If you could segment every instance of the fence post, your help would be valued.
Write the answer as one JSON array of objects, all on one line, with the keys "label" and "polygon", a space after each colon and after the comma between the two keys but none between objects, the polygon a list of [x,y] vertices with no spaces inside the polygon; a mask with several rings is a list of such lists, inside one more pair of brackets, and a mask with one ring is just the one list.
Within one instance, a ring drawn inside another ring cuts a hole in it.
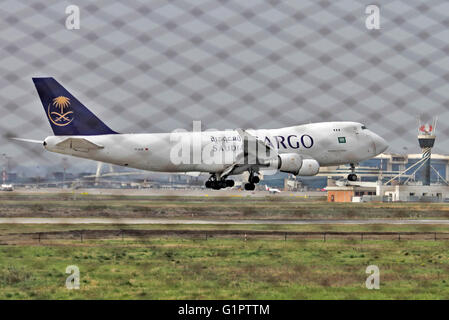
[{"label": "fence post", "polygon": [[285,233],[285,236],[284,241],[287,241],[287,233]]},{"label": "fence post", "polygon": [[361,240],[363,243],[364,236],[362,232],[361,235]]},{"label": "fence post", "polygon": [[41,240],[41,234],[39,231],[38,236],[38,241],[40,244]]},{"label": "fence post", "polygon": [[324,232],[323,237],[324,242],[326,242],[326,232],[325,234]]},{"label": "fence post", "polygon": [[401,241],[401,237],[399,233],[398,236],[398,240]]},{"label": "fence post", "polygon": [[434,241],[438,240],[437,239],[437,234],[435,231],[434,236]]},{"label": "fence post", "polygon": [[206,231],[205,235],[205,239],[207,242],[208,238],[208,235]]},{"label": "fence post", "polygon": [[83,231],[81,231],[80,234],[80,239],[82,243],[83,241]]},{"label": "fence post", "polygon": [[244,240],[246,243],[247,239],[247,234],[245,232],[244,236]]}]

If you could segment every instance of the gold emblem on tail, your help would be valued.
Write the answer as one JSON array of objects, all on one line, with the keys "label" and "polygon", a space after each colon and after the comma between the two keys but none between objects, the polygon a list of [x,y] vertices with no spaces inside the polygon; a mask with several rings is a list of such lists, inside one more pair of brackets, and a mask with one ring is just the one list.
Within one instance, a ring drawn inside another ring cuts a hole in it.
[{"label": "gold emblem on tail", "polygon": [[70,98],[63,96],[59,96],[54,98],[52,103],[48,104],[48,117],[52,123],[58,126],[65,126],[71,123],[74,119],[73,112],[70,108]]}]

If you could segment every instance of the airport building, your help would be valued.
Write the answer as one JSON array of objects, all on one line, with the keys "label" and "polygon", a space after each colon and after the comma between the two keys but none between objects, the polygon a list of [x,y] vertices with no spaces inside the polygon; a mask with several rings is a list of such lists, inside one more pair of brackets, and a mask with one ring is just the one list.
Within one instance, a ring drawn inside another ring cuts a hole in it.
[{"label": "airport building", "polygon": [[[417,164],[422,158],[422,154],[400,154],[388,153],[386,154],[382,154],[372,159],[360,163],[360,167],[375,168],[379,170],[379,174],[391,172],[399,173],[400,172],[406,172],[406,170],[411,168]],[[431,159],[431,168],[430,179],[431,183],[436,184],[444,183],[443,179],[449,181],[449,155],[432,154]],[[413,180],[418,182],[423,180],[423,174],[422,170],[418,170],[410,180]],[[370,181],[376,180],[362,175],[362,179]],[[408,179],[407,174],[405,177],[401,177],[401,180]]]},{"label": "airport building", "polygon": [[[359,177],[364,182],[375,182],[381,178],[384,183],[395,176],[397,181],[405,182],[408,178],[411,183],[422,184],[423,175],[421,169],[413,173],[413,166],[417,166],[417,164],[422,158],[422,154],[407,154],[385,153],[378,156],[372,159],[361,162],[357,168]],[[340,166],[342,167],[322,168],[317,176],[313,177],[295,177],[281,172],[271,176],[265,176],[262,183],[266,184],[271,187],[275,187],[285,190],[291,190],[293,185],[298,189],[304,188],[311,189],[320,189],[328,187],[328,176],[336,179],[345,177],[349,172],[349,166]],[[432,154],[430,180],[432,184],[445,185],[445,181],[449,181],[449,155],[436,154]],[[411,171],[399,176],[400,173],[408,169]]]},{"label": "airport building", "polygon": [[[360,164],[357,181],[348,181],[341,177],[345,174],[345,168],[329,168],[319,173],[328,176],[327,189],[329,202],[391,201],[404,201],[449,202],[449,156],[432,154],[435,138],[435,121],[432,126],[427,124],[419,126],[418,142],[423,154],[410,154],[406,155],[394,154],[382,154]],[[336,180],[336,176],[341,178]]]},{"label": "airport building", "polygon": [[382,154],[375,158],[367,161],[360,165],[362,173],[358,173],[360,180],[353,182],[347,181],[342,177],[344,169],[340,172],[335,170],[336,173],[328,172],[327,183],[326,189],[328,193],[328,202],[351,202],[386,201],[390,202],[399,201],[404,201],[417,202],[421,201],[430,202],[449,202],[449,186],[448,182],[449,168],[449,156],[439,155],[432,155],[431,161],[429,162],[431,171],[430,178],[430,183],[426,184],[426,178],[425,167],[419,170],[413,171],[414,167],[419,167],[420,160],[422,163],[422,156],[415,154],[406,155],[388,154]]}]

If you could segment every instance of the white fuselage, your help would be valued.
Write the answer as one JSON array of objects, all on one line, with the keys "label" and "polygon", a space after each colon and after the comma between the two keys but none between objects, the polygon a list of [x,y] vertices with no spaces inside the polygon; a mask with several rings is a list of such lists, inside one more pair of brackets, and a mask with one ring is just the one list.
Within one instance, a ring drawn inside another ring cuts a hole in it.
[{"label": "white fuselage", "polygon": [[[55,146],[69,136],[50,136],[45,139],[45,148],[50,151],[113,164],[151,171],[168,172],[205,172],[214,173],[223,171],[226,167],[232,164],[232,157],[228,161],[213,163],[202,158],[201,152],[210,152],[235,153],[242,149],[242,138],[236,130],[222,131],[186,132],[168,133],[92,135],[88,136],[72,136],[78,138],[83,138],[103,148],[97,149],[80,149]],[[351,163],[355,163],[371,158],[384,151],[387,147],[385,140],[366,128],[362,124],[354,122],[324,122],[274,129],[247,130],[247,132],[275,148],[279,154],[288,153],[298,153],[305,159],[314,159],[322,166],[328,166]],[[189,156],[189,161],[180,162],[173,161],[174,150],[179,149],[179,142],[184,139],[191,150],[181,150],[185,152],[191,151],[195,146],[201,148],[200,156]]]}]

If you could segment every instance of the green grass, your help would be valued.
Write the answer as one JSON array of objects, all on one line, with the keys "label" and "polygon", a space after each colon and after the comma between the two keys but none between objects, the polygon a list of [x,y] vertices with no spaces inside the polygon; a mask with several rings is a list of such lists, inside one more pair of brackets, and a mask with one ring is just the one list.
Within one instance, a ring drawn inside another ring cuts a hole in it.
[{"label": "green grass", "polygon": [[[0,299],[233,299],[449,299],[449,258],[448,243],[443,241],[353,241],[331,240],[326,242],[310,240],[300,241],[281,241],[224,239],[198,240],[172,239],[156,239],[148,241],[137,241],[129,239],[124,241],[113,241],[63,242],[50,246],[16,246],[0,247]],[[81,290],[67,290],[65,286],[65,268],[69,265],[78,265],[81,275]],[[380,290],[367,290],[364,285],[367,275],[364,270],[371,264],[379,266],[381,275]]]},{"label": "green grass", "polygon": [[[280,238],[248,239],[213,238],[198,240],[176,238],[118,239],[106,240],[42,240],[40,245],[34,240],[26,239],[27,245],[22,242],[25,236],[15,235],[11,245],[0,246],[0,299],[323,299],[449,299],[449,254],[447,241],[343,240],[329,237],[326,242],[314,239],[284,241]],[[389,203],[349,204],[330,204],[323,201],[310,201],[294,197],[238,198],[198,197],[142,197],[77,195],[76,201],[71,194],[29,196],[2,194],[0,198],[0,217],[148,217],[181,218],[202,217],[247,219],[282,218],[318,219],[397,218],[449,218],[449,206],[445,204]],[[0,242],[12,233],[28,233],[90,229],[228,230],[327,231],[449,232],[449,225],[272,225],[268,224],[240,225],[28,225],[0,224]],[[81,273],[81,290],[70,290],[65,289],[65,268],[70,265],[78,265]],[[379,266],[381,274],[380,290],[365,289],[366,267],[372,264]]]},{"label": "green grass", "polygon": [[291,224],[257,224],[253,225],[223,224],[157,224],[135,225],[126,225],[92,224],[85,225],[43,224],[0,224],[0,236],[15,233],[31,233],[57,231],[82,230],[86,229],[95,230],[135,230],[199,230],[241,230],[264,231],[287,231],[309,232],[313,231],[318,232],[328,231],[339,232],[437,232],[444,232],[449,233],[449,225],[444,224],[438,225],[429,224],[421,225],[417,224],[403,225],[373,224],[360,225],[316,224],[299,225]]}]

